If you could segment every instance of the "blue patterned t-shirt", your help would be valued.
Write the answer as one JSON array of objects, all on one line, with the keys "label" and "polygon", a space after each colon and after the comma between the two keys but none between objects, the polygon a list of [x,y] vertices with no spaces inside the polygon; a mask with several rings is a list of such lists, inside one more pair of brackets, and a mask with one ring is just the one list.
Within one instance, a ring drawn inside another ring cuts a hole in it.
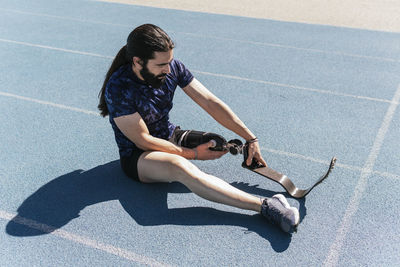
[{"label": "blue patterned t-shirt", "polygon": [[146,84],[135,75],[130,64],[124,65],[114,72],[107,83],[105,93],[105,98],[109,114],[109,120],[113,128],[120,155],[122,157],[130,156],[135,149],[138,149],[135,144],[126,137],[119,129],[114,122],[114,118],[138,112],[146,124],[151,135],[158,138],[169,140],[176,126],[169,122],[169,113],[173,105],[172,101],[176,87],[179,86],[182,88],[186,86],[193,80],[193,76],[180,61],[174,59],[170,64],[170,72],[166,77],[165,83],[159,88],[153,88]]}]

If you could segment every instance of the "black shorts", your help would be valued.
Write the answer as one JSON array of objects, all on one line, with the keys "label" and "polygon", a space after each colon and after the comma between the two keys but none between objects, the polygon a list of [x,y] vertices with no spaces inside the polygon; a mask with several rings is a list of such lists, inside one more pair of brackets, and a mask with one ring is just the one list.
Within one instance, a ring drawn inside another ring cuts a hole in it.
[{"label": "black shorts", "polygon": [[137,165],[139,158],[145,151],[139,149],[135,149],[130,157],[121,157],[120,160],[121,165],[122,169],[127,176],[137,181],[140,181],[138,175],[138,170]]}]

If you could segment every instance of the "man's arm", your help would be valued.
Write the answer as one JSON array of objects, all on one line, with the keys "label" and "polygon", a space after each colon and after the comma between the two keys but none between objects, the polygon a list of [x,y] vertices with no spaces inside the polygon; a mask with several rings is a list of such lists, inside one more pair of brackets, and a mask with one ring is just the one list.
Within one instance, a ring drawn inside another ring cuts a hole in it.
[{"label": "man's arm", "polygon": [[[197,80],[194,78],[190,84],[183,88],[183,91],[193,100],[209,114],[219,123],[223,126],[237,134],[243,138],[248,141],[253,139],[257,137],[252,133],[232,110],[221,100],[213,94],[203,85]],[[253,157],[266,166],[267,165],[265,161],[261,155],[259,146],[257,142],[250,144],[249,149],[249,156],[247,160],[247,165],[250,165]]]},{"label": "man's arm", "polygon": [[215,119],[215,120],[228,129],[234,132],[246,140],[250,140],[256,137],[234,113],[223,101],[218,98],[213,94],[203,85],[197,80],[193,79],[191,83],[182,90],[201,107]]},{"label": "man's arm", "polygon": [[200,159],[204,160],[209,159],[215,159],[220,157],[226,152],[212,151],[208,149],[213,143],[208,143],[201,145],[194,149],[191,149],[178,146],[166,140],[159,138],[154,137],[150,134],[146,125],[144,121],[138,112],[136,113],[115,118],[114,119],[117,126],[125,136],[133,142],[136,146],[145,151],[160,151],[179,155],[184,157],[188,159]]}]

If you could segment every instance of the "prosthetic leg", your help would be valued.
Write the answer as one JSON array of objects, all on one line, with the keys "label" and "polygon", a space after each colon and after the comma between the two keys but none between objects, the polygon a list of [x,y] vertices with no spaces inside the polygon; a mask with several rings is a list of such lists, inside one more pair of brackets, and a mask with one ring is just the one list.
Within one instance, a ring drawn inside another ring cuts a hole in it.
[{"label": "prosthetic leg", "polygon": [[244,160],[242,164],[242,167],[246,168],[255,172],[261,175],[278,183],[286,190],[288,194],[295,198],[302,198],[306,196],[310,191],[328,177],[330,173],[333,169],[335,165],[336,161],[336,157],[332,158],[329,166],[327,171],[315,182],[309,188],[305,189],[300,189],[296,187],[293,183],[287,176],[259,163],[254,159],[251,165],[247,167],[246,161],[248,154],[248,144],[245,144],[242,150],[243,152]]},{"label": "prosthetic leg", "polygon": [[295,198],[303,198],[315,187],[328,177],[335,165],[336,159],[335,157],[332,158],[328,169],[316,182],[306,189],[298,189],[287,176],[259,163],[254,158],[251,165],[247,167],[246,161],[248,157],[248,152],[249,144],[247,143],[243,144],[240,140],[234,139],[227,142],[225,138],[217,134],[213,133],[189,130],[181,130],[178,128],[174,134],[174,142],[180,146],[190,148],[194,148],[201,144],[206,143],[212,140],[216,143],[210,150],[221,151],[228,150],[233,155],[242,154],[244,159],[242,165],[242,167],[250,170],[254,172],[278,183],[286,190],[288,194]]}]

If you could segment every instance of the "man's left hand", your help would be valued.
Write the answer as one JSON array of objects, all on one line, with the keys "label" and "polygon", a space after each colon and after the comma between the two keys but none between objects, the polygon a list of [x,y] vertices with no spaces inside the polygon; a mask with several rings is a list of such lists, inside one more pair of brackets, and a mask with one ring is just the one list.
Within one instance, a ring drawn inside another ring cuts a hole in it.
[{"label": "man's left hand", "polygon": [[256,142],[250,143],[248,149],[248,157],[246,161],[247,166],[250,166],[252,162],[253,158],[258,162],[265,166],[265,167],[268,166],[266,162],[263,158],[261,154],[259,145],[258,141]]}]

